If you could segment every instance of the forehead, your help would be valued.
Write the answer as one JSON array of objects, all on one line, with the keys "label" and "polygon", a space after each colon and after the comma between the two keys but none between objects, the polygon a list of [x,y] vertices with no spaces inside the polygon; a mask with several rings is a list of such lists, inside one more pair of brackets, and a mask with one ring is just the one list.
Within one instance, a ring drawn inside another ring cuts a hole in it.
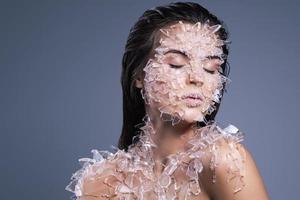
[{"label": "forehead", "polygon": [[220,39],[216,32],[220,29],[221,25],[210,26],[207,24],[202,24],[198,22],[194,24],[186,23],[180,21],[173,24],[160,29],[159,34],[159,44],[155,51],[158,53],[163,53],[171,49],[175,49],[183,52],[190,56],[205,57],[209,55],[216,56],[221,56],[223,52],[221,47],[224,45],[224,41]]}]

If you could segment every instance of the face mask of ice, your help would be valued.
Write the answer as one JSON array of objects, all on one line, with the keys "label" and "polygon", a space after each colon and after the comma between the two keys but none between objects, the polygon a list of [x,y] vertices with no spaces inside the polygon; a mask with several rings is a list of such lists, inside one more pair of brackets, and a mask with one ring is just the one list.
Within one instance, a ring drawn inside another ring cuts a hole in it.
[{"label": "face mask of ice", "polygon": [[222,49],[222,45],[224,45],[224,41],[219,39],[215,33],[220,27],[219,25],[213,26],[209,26],[206,24],[197,23],[193,25],[180,22],[160,31],[160,39],[159,44],[155,51],[154,57],[149,60],[144,70],[145,74],[143,94],[146,104],[159,110],[161,114],[161,118],[166,121],[172,121],[172,124],[176,124],[183,120],[189,122],[202,121],[206,122],[204,116],[211,113],[215,110],[215,103],[218,103],[221,97],[221,91],[225,82],[227,83],[231,80],[222,75],[222,70],[221,66],[224,62],[224,55]]}]

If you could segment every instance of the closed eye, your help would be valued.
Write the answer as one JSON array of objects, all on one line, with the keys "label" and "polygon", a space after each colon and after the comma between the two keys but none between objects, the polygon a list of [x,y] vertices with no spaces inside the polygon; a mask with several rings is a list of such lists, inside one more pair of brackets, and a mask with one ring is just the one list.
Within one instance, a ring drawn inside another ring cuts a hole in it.
[{"label": "closed eye", "polygon": [[204,68],[205,71],[209,73],[214,74],[215,72],[216,71],[208,70]]},{"label": "closed eye", "polygon": [[172,68],[180,68],[184,66],[185,65],[178,65],[170,64],[168,65]]}]

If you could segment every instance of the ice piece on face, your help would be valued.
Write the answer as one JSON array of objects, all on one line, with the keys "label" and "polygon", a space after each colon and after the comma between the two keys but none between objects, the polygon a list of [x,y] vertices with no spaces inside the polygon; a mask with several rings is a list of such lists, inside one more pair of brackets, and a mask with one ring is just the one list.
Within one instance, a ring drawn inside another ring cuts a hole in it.
[{"label": "ice piece on face", "polygon": [[159,31],[163,33],[165,36],[169,37],[170,35],[169,36],[169,31],[164,29],[159,29]]},{"label": "ice piece on face", "polygon": [[215,106],[211,105],[210,105],[207,111],[208,114],[210,114],[215,110]]}]

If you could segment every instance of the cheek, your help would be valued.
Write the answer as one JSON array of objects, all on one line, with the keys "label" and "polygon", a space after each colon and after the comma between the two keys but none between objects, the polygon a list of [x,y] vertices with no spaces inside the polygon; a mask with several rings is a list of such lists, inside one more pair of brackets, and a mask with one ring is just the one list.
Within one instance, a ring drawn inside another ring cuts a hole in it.
[{"label": "cheek", "polygon": [[222,84],[221,83],[221,76],[219,75],[214,75],[210,76],[204,76],[202,91],[204,96],[208,98],[212,98],[212,97],[214,93],[217,89],[221,89]]},{"label": "cheek", "polygon": [[176,93],[177,91],[178,90],[184,88],[184,85],[186,77],[186,73],[184,70],[180,69],[176,69],[170,68],[170,66],[166,64],[161,64],[159,68],[155,68],[152,70],[151,71],[156,74],[155,86],[156,85],[163,85],[167,88],[168,88],[170,93]]},{"label": "cheek", "polygon": [[162,66],[155,63],[154,63],[150,66],[148,66],[145,75],[145,90],[148,95],[152,100],[159,101],[160,103],[161,99],[163,99],[168,98],[170,89],[169,84],[171,77],[167,76],[167,74],[166,70]]},{"label": "cheek", "polygon": [[179,98],[183,88],[184,88],[184,77],[183,79],[184,74],[178,71],[181,71],[178,69],[173,69],[168,66],[170,65],[160,64],[159,67],[155,65],[147,70],[147,72],[145,78],[145,90],[147,93],[149,98],[157,102],[162,102],[170,104],[175,104]]}]

